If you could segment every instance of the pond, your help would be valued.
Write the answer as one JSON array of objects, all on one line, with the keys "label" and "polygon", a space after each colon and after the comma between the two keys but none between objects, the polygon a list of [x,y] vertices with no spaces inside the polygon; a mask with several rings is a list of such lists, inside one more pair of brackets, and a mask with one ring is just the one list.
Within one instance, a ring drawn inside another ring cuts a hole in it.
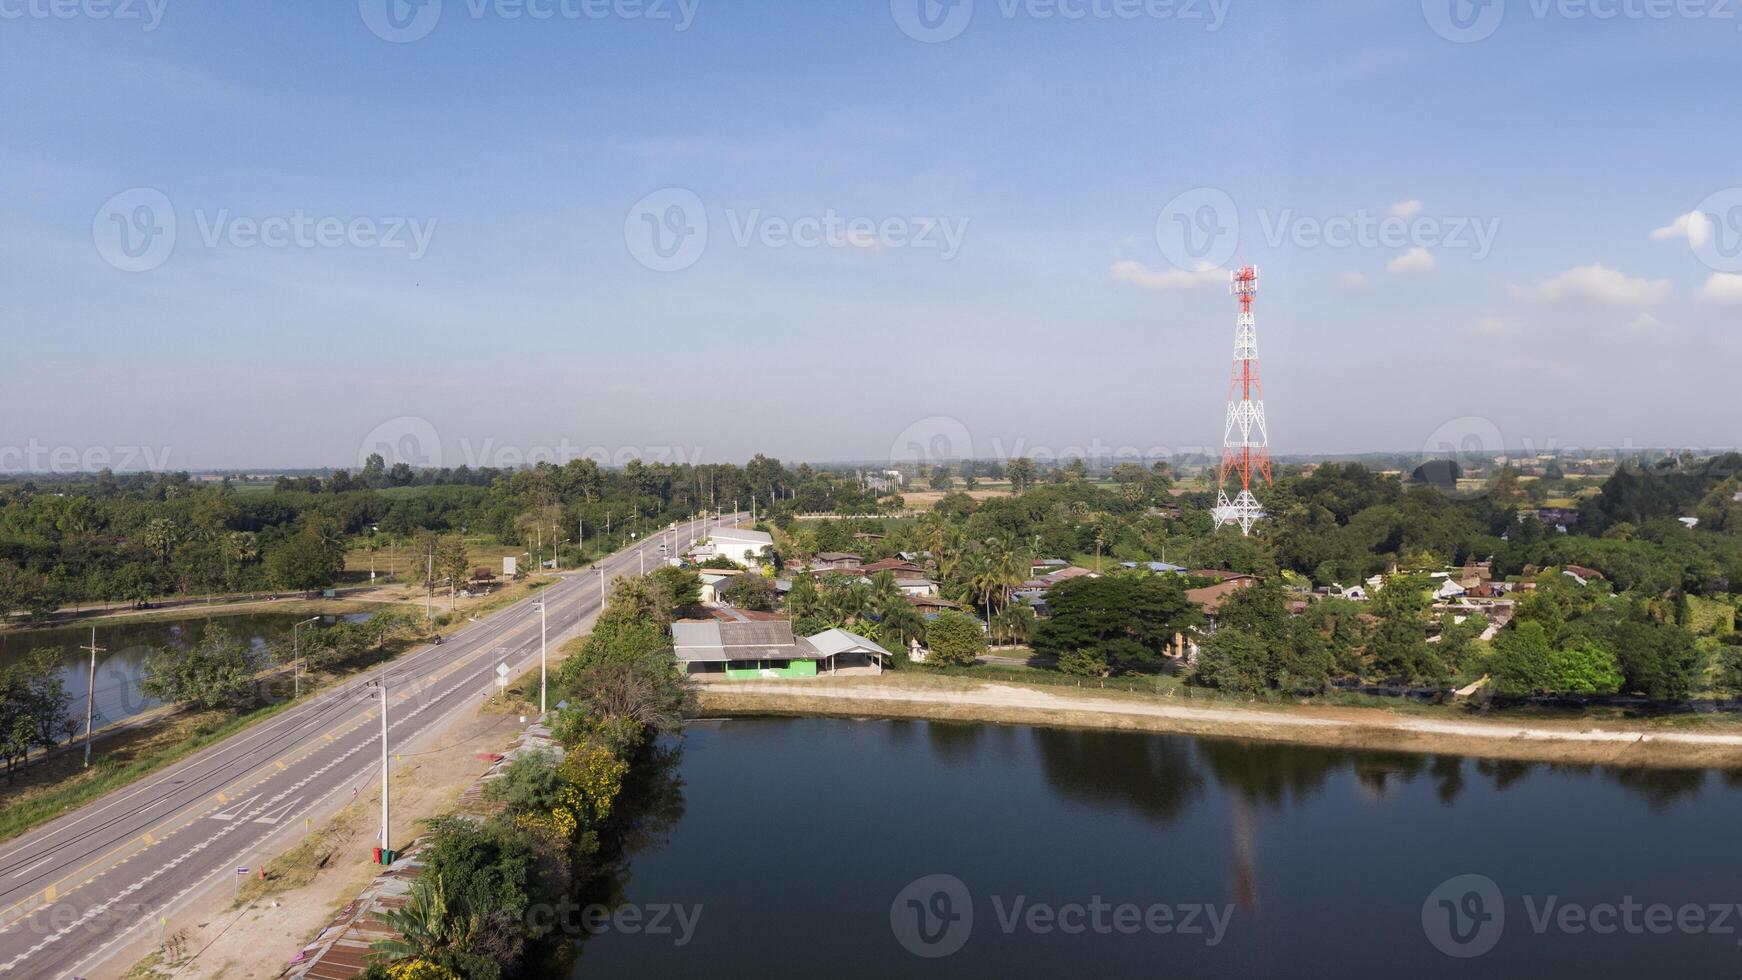
[{"label": "pond", "polygon": [[1358,752],[1142,734],[880,720],[743,719],[690,724],[678,763],[682,815],[629,861],[615,910],[582,910],[571,917],[587,934],[573,976],[693,975],[714,977],[1069,976],[1409,977],[1742,975],[1742,848],[1735,831],[1742,809],[1742,777],[1735,773],[1565,766]]},{"label": "pond", "polygon": [[[97,664],[94,706],[97,728],[123,720],[159,704],[139,690],[143,664],[154,650],[197,642],[208,624],[215,623],[249,640],[256,653],[264,653],[270,644],[289,641],[292,624],[311,618],[309,614],[277,613],[241,613],[209,616],[186,615],[171,619],[99,621],[96,625]],[[63,666],[62,674],[67,692],[72,696],[72,709],[82,733],[91,656],[84,648],[91,643],[92,625],[0,632],[0,664],[40,649],[56,649]],[[369,618],[367,613],[322,616],[324,625],[342,619],[354,622]]]}]

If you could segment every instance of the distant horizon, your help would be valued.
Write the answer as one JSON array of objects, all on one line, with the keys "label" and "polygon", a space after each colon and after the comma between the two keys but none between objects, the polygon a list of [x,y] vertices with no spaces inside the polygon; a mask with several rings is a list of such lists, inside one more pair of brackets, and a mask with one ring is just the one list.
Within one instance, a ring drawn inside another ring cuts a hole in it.
[{"label": "distant horizon", "polygon": [[[1589,449],[1574,446],[1544,451],[1521,447],[1492,452],[1425,453],[1420,450],[1396,449],[1333,453],[1280,453],[1270,456],[1278,464],[1294,465],[1374,459],[1420,460],[1446,459],[1495,461],[1503,455],[1508,463],[1542,459],[1621,460],[1644,456],[1663,457],[1692,453],[1696,458],[1712,458],[1742,450],[1737,447],[1650,446],[1614,448],[1600,446]],[[358,465],[327,465],[307,466],[261,465],[109,469],[114,476],[186,474],[190,476],[296,476],[329,475],[342,470],[357,475]],[[862,459],[814,459],[763,453],[789,467],[804,465],[826,469],[928,469],[934,465],[1005,463],[1016,457],[939,458],[933,461]],[[1195,466],[1216,464],[1220,455],[1192,452],[1169,457],[1105,456],[1026,457],[1045,467],[1057,467],[1078,459],[1099,470],[1130,461],[1148,466],[1158,462]],[[543,461],[559,466],[582,459],[591,459],[605,469],[619,470],[628,462],[605,462],[590,456],[577,456],[564,460],[532,460],[512,466],[466,466],[412,467],[414,473],[452,472],[458,469],[512,471],[528,469]],[[104,469],[17,470],[0,467],[0,481],[42,477],[79,477],[100,475]],[[738,459],[640,460],[645,465],[745,466],[752,456]]]}]

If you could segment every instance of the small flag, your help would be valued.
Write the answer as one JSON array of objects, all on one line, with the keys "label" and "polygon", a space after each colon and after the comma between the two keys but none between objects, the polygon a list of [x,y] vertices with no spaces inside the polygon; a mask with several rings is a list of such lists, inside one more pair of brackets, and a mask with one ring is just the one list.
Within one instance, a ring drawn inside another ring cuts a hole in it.
[{"label": "small flag", "polygon": [[239,876],[245,876],[249,874],[250,870],[248,867],[238,867],[235,873]]}]

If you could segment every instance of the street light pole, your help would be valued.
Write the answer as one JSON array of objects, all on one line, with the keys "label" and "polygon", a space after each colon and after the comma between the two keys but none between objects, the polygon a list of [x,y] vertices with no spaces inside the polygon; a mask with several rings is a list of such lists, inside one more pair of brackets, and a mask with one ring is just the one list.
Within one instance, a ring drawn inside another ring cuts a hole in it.
[{"label": "street light pole", "polygon": [[546,603],[541,599],[535,603],[540,613],[541,619],[541,649],[540,672],[540,717],[546,713],[547,672]]},{"label": "street light pole", "polygon": [[388,694],[385,668],[379,686],[382,701],[381,718],[382,755],[381,762],[382,775],[381,796],[381,823],[380,840],[384,856],[390,847],[389,766],[390,762],[388,746]]},{"label": "street light pole", "polygon": [[307,620],[293,624],[293,700],[300,697],[300,659],[299,632],[301,627],[320,620],[318,615]]}]

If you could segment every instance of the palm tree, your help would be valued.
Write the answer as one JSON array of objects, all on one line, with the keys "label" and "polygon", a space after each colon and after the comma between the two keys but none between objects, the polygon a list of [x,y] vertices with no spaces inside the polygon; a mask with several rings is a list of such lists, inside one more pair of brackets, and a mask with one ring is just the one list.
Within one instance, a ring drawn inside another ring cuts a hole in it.
[{"label": "palm tree", "polygon": [[961,564],[961,572],[970,596],[984,606],[988,623],[991,618],[992,597],[1001,589],[1001,577],[997,565],[985,550],[977,550],[965,556]]},{"label": "palm tree", "polygon": [[902,645],[911,647],[914,643],[923,643],[925,634],[925,620],[915,607],[902,596],[879,610],[879,633],[887,640],[898,640]]},{"label": "palm tree", "polygon": [[400,908],[384,913],[376,912],[375,916],[379,921],[394,928],[401,938],[379,940],[371,945],[371,954],[390,960],[413,958],[431,959],[458,943],[459,917],[450,916],[440,875],[434,875],[432,880],[421,880],[413,887],[405,904]]}]

